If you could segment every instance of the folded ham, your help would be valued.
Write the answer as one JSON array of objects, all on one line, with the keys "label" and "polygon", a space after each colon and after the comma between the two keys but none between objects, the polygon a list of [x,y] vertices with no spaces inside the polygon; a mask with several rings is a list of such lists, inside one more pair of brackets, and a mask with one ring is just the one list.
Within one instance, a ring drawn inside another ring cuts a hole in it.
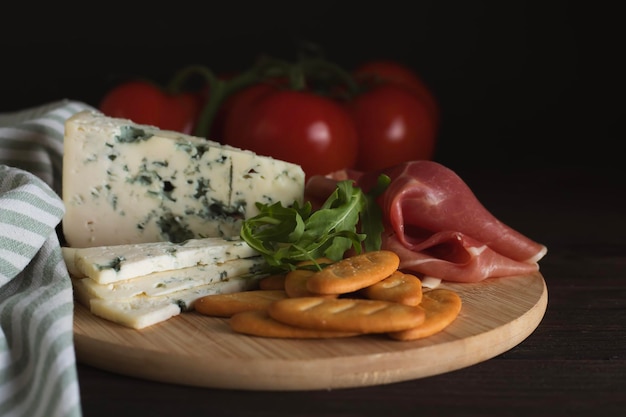
[{"label": "folded ham", "polygon": [[435,277],[446,281],[463,282],[476,282],[489,278],[512,276],[531,273],[539,270],[538,261],[548,252],[546,247],[532,240],[496,219],[479,201],[464,181],[450,169],[433,161],[420,160],[400,164],[381,171],[363,173],[348,171],[334,173],[325,178],[312,178],[307,185],[307,195],[320,198],[331,189],[331,184],[341,179],[351,179],[366,192],[375,184],[379,175],[384,173],[391,178],[391,184],[378,200],[384,214],[385,228],[382,247],[396,252],[401,258],[400,269],[411,271],[423,277]]}]

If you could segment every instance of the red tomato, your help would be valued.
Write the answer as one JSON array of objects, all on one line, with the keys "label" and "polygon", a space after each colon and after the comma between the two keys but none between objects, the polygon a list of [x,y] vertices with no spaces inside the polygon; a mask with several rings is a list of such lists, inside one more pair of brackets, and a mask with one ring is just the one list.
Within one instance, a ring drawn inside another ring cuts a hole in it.
[{"label": "red tomato", "polygon": [[169,95],[152,83],[137,80],[123,83],[115,87],[104,96],[99,106],[100,110],[108,116],[126,118],[138,123],[156,126],[162,129],[178,131],[188,134],[192,133],[199,113],[201,104],[199,98],[191,93],[185,93],[174,95]]},{"label": "red tomato", "polygon": [[248,110],[243,112],[241,116],[229,118],[226,123],[225,143],[233,146],[250,150],[258,154],[267,156],[301,165],[307,176],[322,175],[341,169],[353,167],[357,154],[357,140],[355,127],[349,115],[341,105],[329,99],[307,92],[274,89],[274,91],[262,93],[248,103]]},{"label": "red tomato", "polygon": [[359,149],[356,169],[363,171],[377,170],[407,161],[414,160],[433,159],[436,135],[436,128],[427,105],[413,94],[405,89],[391,84],[381,84],[358,96],[348,105],[357,130],[359,141]]},{"label": "red tomato", "polygon": [[266,83],[259,83],[238,91],[229,97],[221,104],[212,129],[212,139],[225,143],[225,138],[228,137],[231,141],[241,137],[240,129],[242,125],[241,120],[246,120],[248,112],[253,108],[252,104],[257,99],[264,95],[275,91],[275,87]]},{"label": "red tomato", "polygon": [[365,63],[356,68],[353,72],[353,74],[357,80],[363,83],[371,85],[382,82],[395,84],[412,91],[426,103],[432,114],[433,119],[438,125],[440,116],[440,111],[436,100],[433,94],[427,86],[414,70],[398,62],[390,60],[373,60]]}]

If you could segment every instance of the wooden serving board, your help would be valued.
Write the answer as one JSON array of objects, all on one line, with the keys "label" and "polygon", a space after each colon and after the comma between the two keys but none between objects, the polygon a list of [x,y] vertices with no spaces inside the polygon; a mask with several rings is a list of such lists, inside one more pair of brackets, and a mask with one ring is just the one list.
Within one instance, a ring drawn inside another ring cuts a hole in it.
[{"label": "wooden serving board", "polygon": [[487,360],[516,346],[532,333],[540,323],[547,307],[548,295],[544,279],[540,273],[530,275],[493,279],[473,284],[443,284],[439,287],[453,289],[462,297],[463,305],[459,317],[444,331],[425,339],[407,342],[392,340],[383,335],[371,335],[337,339],[312,340],[274,339],[236,334],[230,330],[227,319],[206,317],[194,312],[184,313],[169,320],[142,330],[130,329],[94,316],[82,306],[76,305],[74,323],[75,348],[79,362],[112,372],[155,381],[202,387],[253,390],[322,390],[378,385],[426,377],[459,369]]}]

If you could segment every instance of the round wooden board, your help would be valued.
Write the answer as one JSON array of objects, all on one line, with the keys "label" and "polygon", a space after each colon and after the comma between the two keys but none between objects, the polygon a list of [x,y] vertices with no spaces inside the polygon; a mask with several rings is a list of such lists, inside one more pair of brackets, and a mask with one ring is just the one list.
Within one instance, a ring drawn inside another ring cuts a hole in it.
[{"label": "round wooden board", "polygon": [[516,346],[532,333],[540,323],[547,307],[548,295],[544,279],[540,273],[530,275],[492,279],[472,284],[444,283],[440,287],[455,290],[462,298],[463,306],[459,316],[450,326],[440,333],[421,340],[406,342],[392,340],[383,335],[373,335],[336,339],[312,340],[272,339],[235,334],[230,330],[227,319],[212,318],[193,312],[184,313],[169,320],[142,330],[130,329],[96,317],[78,303],[75,310],[74,329],[75,345],[78,361],[108,371],[155,381],[202,387],[249,390],[322,390],[378,385],[410,380],[448,372],[487,360]]}]

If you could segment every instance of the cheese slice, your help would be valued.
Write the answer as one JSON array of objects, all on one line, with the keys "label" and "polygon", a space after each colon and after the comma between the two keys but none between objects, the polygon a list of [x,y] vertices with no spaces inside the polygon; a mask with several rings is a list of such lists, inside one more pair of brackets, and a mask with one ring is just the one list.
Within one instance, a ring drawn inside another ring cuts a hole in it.
[{"label": "cheese slice", "polygon": [[111,118],[95,111],[82,111],[70,117],[65,124],[62,195],[66,210],[62,225],[65,238],[69,246],[77,248],[160,241],[180,242],[194,238],[239,236],[242,220],[258,214],[257,202],[268,204],[279,202],[286,206],[303,200],[305,174],[300,166],[200,138],[135,123],[127,119]]},{"label": "cheese slice", "polygon": [[247,258],[260,255],[257,251],[253,249],[245,242],[239,239],[229,240],[218,238],[206,238],[204,239],[191,239],[181,243],[159,242],[119,245],[85,248],[62,248],[65,261],[71,274],[76,277],[89,277],[100,284],[107,284],[157,272],[185,268],[198,265],[208,265],[225,262],[236,259]]},{"label": "cheese slice", "polygon": [[165,295],[175,292],[225,280],[242,275],[253,275],[259,273],[260,268],[266,264],[261,256],[251,258],[234,260],[218,264],[204,265],[165,271],[157,272],[110,284],[99,284],[91,278],[79,278],[87,292],[96,298],[120,301],[142,295],[153,297]]},{"label": "cheese slice", "polygon": [[205,295],[243,291],[257,287],[260,275],[253,276],[240,276],[175,292],[157,297],[152,297],[143,295],[124,300],[99,299],[93,296],[83,284],[83,280],[76,280],[73,287],[76,299],[88,308],[92,314],[107,320],[135,329],[142,329],[167,320],[183,312],[192,310],[194,302]]},{"label": "cheese slice", "polygon": [[79,271],[75,264],[75,255],[77,248],[62,247],[62,255],[69,274],[72,277],[82,277],[86,275]]}]

